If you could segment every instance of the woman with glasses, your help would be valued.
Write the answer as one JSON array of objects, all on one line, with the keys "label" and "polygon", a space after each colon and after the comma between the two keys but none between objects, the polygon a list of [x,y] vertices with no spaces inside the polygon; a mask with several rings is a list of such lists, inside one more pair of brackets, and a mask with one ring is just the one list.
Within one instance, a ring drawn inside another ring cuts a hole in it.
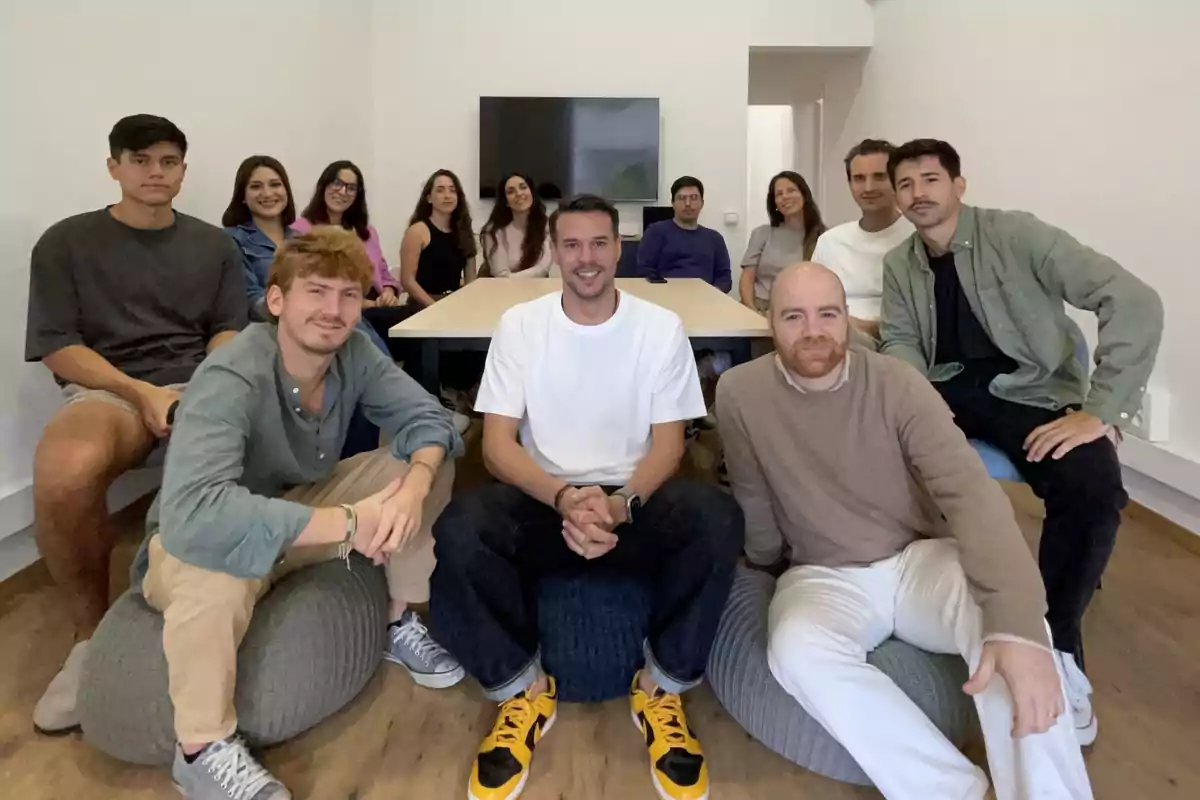
[{"label": "woman with glasses", "polygon": [[476,278],[476,247],[470,214],[459,179],[453,172],[441,168],[430,176],[423,188],[402,241],[400,253],[402,287],[419,307],[426,307]]},{"label": "woman with glasses", "polygon": [[520,173],[511,173],[500,182],[492,211],[480,234],[484,262],[482,273],[494,277],[543,278],[549,276],[553,261],[548,234],[548,219],[545,206],[528,177]]},{"label": "woman with glasses", "polygon": [[765,313],[775,277],[785,268],[796,263],[810,260],[818,238],[826,230],[820,211],[804,178],[794,171],[782,171],[771,179],[766,201],[770,224],[757,227],[752,233],[742,264],[739,293],[742,304]]}]

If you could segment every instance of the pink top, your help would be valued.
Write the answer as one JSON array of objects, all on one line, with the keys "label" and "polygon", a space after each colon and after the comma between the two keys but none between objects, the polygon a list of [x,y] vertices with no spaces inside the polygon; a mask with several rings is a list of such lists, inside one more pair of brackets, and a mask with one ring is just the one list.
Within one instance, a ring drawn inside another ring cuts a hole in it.
[{"label": "pink top", "polygon": [[[395,290],[398,297],[401,293],[401,288],[398,280],[391,274],[382,251],[380,239],[373,226],[368,226],[368,239],[363,243],[374,270],[373,284],[377,292],[382,293],[384,287],[389,286]],[[304,217],[298,217],[290,227],[298,233],[306,233],[313,227],[312,223]]]}]

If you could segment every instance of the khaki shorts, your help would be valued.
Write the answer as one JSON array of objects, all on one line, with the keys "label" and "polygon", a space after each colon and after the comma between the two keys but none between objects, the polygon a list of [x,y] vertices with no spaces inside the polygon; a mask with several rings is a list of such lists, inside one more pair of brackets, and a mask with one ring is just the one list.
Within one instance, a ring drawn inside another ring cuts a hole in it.
[{"label": "khaki shorts", "polygon": [[[65,405],[70,405],[77,402],[86,401],[104,402],[124,409],[135,415],[140,416],[138,409],[126,399],[114,393],[104,390],[87,388],[71,382],[62,387],[62,391],[65,401]],[[187,384],[172,384],[165,387],[181,392],[186,388]]]}]

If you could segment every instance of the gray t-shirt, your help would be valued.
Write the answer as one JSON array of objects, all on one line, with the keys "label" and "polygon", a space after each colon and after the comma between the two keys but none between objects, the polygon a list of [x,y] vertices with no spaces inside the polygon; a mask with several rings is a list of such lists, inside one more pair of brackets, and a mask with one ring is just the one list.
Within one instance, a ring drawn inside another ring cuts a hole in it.
[{"label": "gray t-shirt", "polygon": [[128,376],[157,385],[186,383],[206,355],[208,341],[219,332],[242,329],[247,323],[247,300],[240,253],[235,243],[221,229],[176,211],[174,225],[160,230],[135,229],[115,220],[106,208],[63,219],[44,233],[32,252],[25,358],[34,362],[72,344],[91,348]]},{"label": "gray t-shirt", "polygon": [[755,297],[764,300],[769,299],[774,279],[782,270],[794,264],[805,261],[805,232],[781,226],[762,225],[752,231],[746,253],[740,266],[756,268],[755,279]]}]

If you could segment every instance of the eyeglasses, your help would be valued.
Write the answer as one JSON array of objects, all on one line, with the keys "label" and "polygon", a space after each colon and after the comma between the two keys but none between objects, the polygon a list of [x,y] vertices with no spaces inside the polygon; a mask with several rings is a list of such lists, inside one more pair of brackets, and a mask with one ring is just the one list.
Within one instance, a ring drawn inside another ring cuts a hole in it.
[{"label": "eyeglasses", "polygon": [[335,178],[330,185],[331,188],[335,193],[342,192],[349,196],[355,196],[358,192],[358,185],[355,183],[346,183],[339,179]]}]

